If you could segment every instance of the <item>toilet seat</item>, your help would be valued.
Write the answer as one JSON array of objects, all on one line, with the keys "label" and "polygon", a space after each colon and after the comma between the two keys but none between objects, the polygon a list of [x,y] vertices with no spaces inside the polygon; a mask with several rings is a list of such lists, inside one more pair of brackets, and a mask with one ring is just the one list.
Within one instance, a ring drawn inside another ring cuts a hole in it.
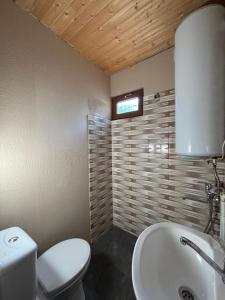
[{"label": "toilet seat", "polygon": [[65,289],[68,286],[79,279],[86,270],[90,259],[90,247],[88,243],[84,240],[75,238],[75,239],[66,240],[59,243],[55,245],[49,249],[38,258],[37,265],[37,274],[40,285],[43,291],[46,296],[51,297]]}]

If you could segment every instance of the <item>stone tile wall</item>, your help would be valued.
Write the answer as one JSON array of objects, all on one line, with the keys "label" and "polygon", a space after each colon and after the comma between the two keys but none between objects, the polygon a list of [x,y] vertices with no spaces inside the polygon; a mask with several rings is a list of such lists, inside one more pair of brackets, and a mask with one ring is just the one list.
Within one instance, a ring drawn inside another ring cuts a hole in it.
[{"label": "stone tile wall", "polygon": [[96,240],[99,236],[110,228],[112,224],[113,215],[112,210],[112,159],[111,136],[111,122],[99,115],[88,115],[88,129],[89,151],[89,192],[90,214],[90,221],[91,239],[92,241]]},{"label": "stone tile wall", "polygon": [[[112,158],[113,180],[113,216],[114,224],[127,231],[138,235],[140,232],[151,224],[163,221],[172,221],[202,230],[205,226],[207,222],[208,212],[208,203],[206,202],[205,187],[204,183],[213,181],[213,171],[206,161],[196,160],[188,160],[182,159],[175,154],[175,97],[174,90],[170,90],[159,94],[157,98],[153,95],[145,97],[144,102],[144,116],[135,118],[112,121]],[[222,180],[224,179],[224,164],[220,163],[219,170]],[[216,229],[218,233],[218,213],[216,217],[217,221]]]},{"label": "stone tile wall", "polygon": [[[206,161],[182,159],[175,154],[175,97],[174,90],[158,93],[158,98],[153,95],[144,97],[144,116],[135,118],[118,120],[111,122],[97,115],[88,117],[89,145],[90,189],[90,205],[91,235],[93,241],[111,226],[113,220],[114,224],[122,229],[139,236],[142,230],[152,224],[163,221],[172,221],[202,230],[208,221],[208,205],[205,192],[205,183],[213,182],[213,171]],[[225,178],[225,166],[221,161],[218,165],[220,177],[223,182]],[[219,229],[219,210],[217,206],[215,210],[216,225],[215,227],[217,234]]]}]

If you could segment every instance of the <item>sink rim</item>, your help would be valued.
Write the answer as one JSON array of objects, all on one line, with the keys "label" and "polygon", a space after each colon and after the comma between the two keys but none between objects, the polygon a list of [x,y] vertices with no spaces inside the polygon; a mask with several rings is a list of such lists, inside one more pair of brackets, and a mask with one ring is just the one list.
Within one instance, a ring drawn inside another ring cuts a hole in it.
[{"label": "sink rim", "polygon": [[219,252],[224,254],[224,251],[218,242],[210,236],[195,229],[179,224],[167,221],[152,225],[144,230],[140,235],[135,245],[133,254],[132,263],[132,280],[135,293],[138,299],[145,299],[141,277],[141,261],[142,257],[141,255],[144,243],[149,236],[152,232],[163,228],[170,229],[177,229],[184,232],[184,237],[186,233],[191,234],[204,241],[207,243],[212,251],[211,257],[215,260],[215,254]]}]

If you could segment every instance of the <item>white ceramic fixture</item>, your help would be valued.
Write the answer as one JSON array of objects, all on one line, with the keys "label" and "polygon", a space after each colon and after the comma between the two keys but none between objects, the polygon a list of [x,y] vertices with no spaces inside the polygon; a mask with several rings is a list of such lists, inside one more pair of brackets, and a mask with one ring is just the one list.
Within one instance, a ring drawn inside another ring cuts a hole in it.
[{"label": "white ceramic fixture", "polygon": [[223,142],[225,137],[225,7],[221,5],[208,5],[197,10],[184,19],[178,28],[175,35],[175,78],[176,100],[176,152],[183,156],[202,157],[204,158],[220,156]]},{"label": "white ceramic fixture", "polygon": [[137,240],[134,251],[132,265],[132,276],[133,284],[137,300],[179,300],[183,299],[204,300],[225,300],[225,285],[216,271],[210,266],[190,247],[182,245],[180,241],[181,235],[195,243],[201,249],[223,269],[225,253],[217,242],[210,236],[190,228],[175,223],[163,222],[151,226],[144,230]]},{"label": "white ceramic fixture", "polygon": [[37,259],[37,245],[23,230],[17,227],[13,227],[0,232],[0,299],[3,300],[67,300],[85,300],[82,282],[83,277],[88,267],[90,259],[90,245],[84,240],[75,238],[61,242],[52,247],[44,253]]},{"label": "white ceramic fixture", "polygon": [[56,300],[84,300],[85,297],[82,284],[82,280],[87,270],[90,259],[90,246],[85,240],[79,239],[69,239],[71,240],[66,240],[59,243],[49,249],[38,258],[37,265],[37,275],[39,283],[38,295],[41,300],[49,300],[47,299]]},{"label": "white ceramic fixture", "polygon": [[34,300],[36,297],[36,260],[37,246],[35,242],[21,229],[17,227],[13,227],[0,231],[0,300]]}]

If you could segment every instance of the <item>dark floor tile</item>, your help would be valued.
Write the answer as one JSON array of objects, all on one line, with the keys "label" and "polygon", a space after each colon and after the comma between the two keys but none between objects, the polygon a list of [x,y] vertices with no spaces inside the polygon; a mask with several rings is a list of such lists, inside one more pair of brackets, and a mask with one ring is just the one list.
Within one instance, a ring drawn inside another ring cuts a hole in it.
[{"label": "dark floor tile", "polygon": [[136,300],[133,290],[131,275],[132,253],[136,241],[136,237],[116,227],[112,227],[109,231],[95,242],[92,246],[92,256],[90,265],[87,273],[84,279],[84,291],[85,289],[86,300]]}]

